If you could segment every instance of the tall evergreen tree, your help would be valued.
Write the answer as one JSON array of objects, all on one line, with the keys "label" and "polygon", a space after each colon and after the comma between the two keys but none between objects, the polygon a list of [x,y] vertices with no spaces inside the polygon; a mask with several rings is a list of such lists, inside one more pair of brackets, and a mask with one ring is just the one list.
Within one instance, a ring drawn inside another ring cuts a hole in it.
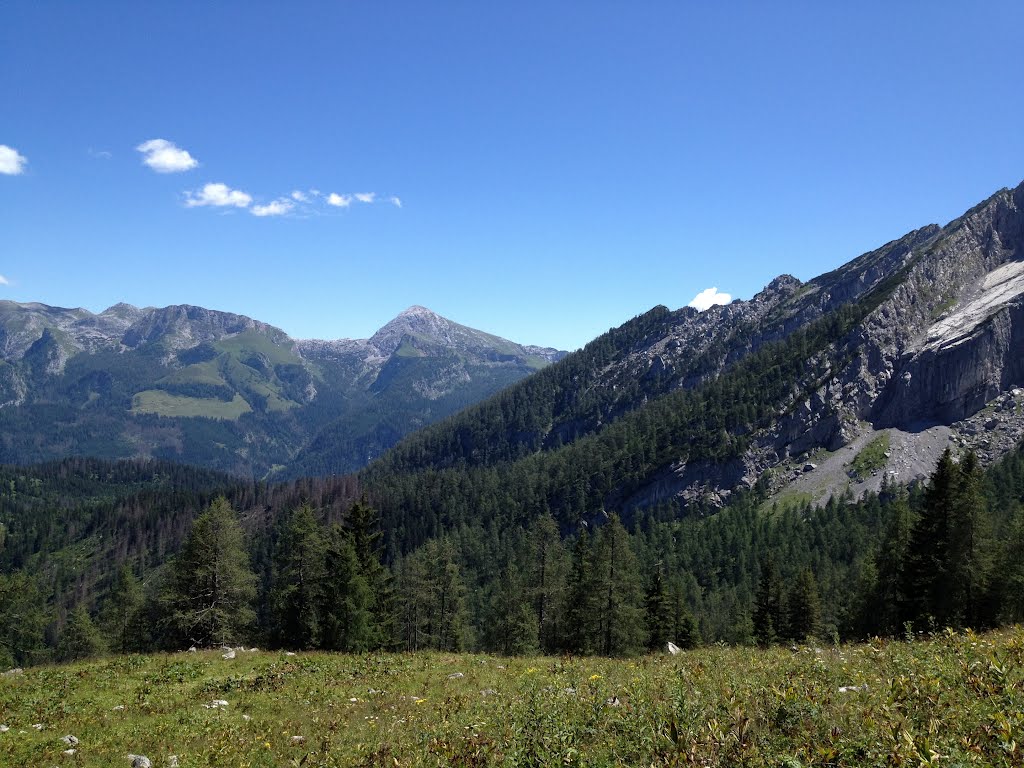
[{"label": "tall evergreen tree", "polygon": [[817,584],[810,568],[804,568],[799,574],[793,585],[788,597],[788,636],[792,639],[802,643],[815,632],[818,626],[820,615],[820,601]]},{"label": "tall evergreen tree", "polygon": [[307,649],[317,647],[320,641],[322,608],[325,577],[325,545],[324,534],[310,507],[305,504],[294,510],[279,535],[273,558],[273,581],[269,600],[273,625],[272,636],[276,644],[290,648]]},{"label": "tall evergreen tree", "polygon": [[781,576],[774,559],[770,554],[762,565],[753,616],[753,625],[755,640],[764,647],[783,638],[786,632],[787,618],[784,601]]},{"label": "tall evergreen tree", "polygon": [[105,652],[106,647],[100,632],[83,606],[79,605],[73,609],[62,631],[56,650],[56,656],[59,661],[65,662],[94,657],[101,655]]},{"label": "tall evergreen tree", "polygon": [[646,647],[650,650],[664,650],[670,640],[675,643],[673,607],[669,590],[666,584],[662,565],[659,561],[653,568],[646,596],[646,622],[648,639]]},{"label": "tall evergreen tree", "polygon": [[562,630],[562,647],[572,653],[585,654],[594,652],[600,647],[597,636],[597,596],[594,590],[593,557],[589,535],[586,528],[581,528],[573,547],[562,612],[564,619]]},{"label": "tall evergreen tree", "polygon": [[342,528],[335,526],[330,533],[326,554],[327,577],[325,583],[323,610],[323,647],[332,650],[360,652],[381,646],[384,642],[373,614],[374,594],[364,574],[352,537]]},{"label": "tall evergreen tree", "polygon": [[127,653],[145,648],[146,639],[140,625],[140,613],[143,607],[143,595],[141,586],[128,565],[123,565],[118,570],[110,588],[102,603],[99,620],[99,624],[108,649],[116,653]]},{"label": "tall evergreen tree", "polygon": [[959,471],[948,447],[941,456],[924,495],[922,511],[914,526],[905,562],[903,594],[905,600],[902,614],[905,621],[910,621],[923,628],[933,624],[940,627],[947,625],[951,617],[949,551],[950,522],[955,513],[954,508],[959,482]]},{"label": "tall evergreen tree", "polygon": [[630,543],[628,533],[619,521],[618,516],[613,514],[607,523],[599,529],[596,539],[593,573],[593,582],[597,605],[599,649],[602,654],[609,656],[619,656],[634,653],[642,648],[646,640],[643,604],[643,595],[638,568]]},{"label": "tall evergreen tree", "polygon": [[382,547],[383,537],[379,512],[363,496],[350,507],[345,518],[345,529],[349,534],[358,562],[360,575],[371,593],[372,644],[391,646],[394,633],[395,605],[395,590],[391,571],[382,564]]},{"label": "tall evergreen tree", "polygon": [[173,561],[165,602],[168,608],[168,628],[180,639],[202,646],[230,643],[244,638],[251,631],[255,616],[252,604],[256,594],[256,577],[251,569],[242,531],[235,512],[225,498],[219,497],[196,519],[180,553]]},{"label": "tall evergreen tree", "polygon": [[533,599],[539,644],[542,650],[550,653],[557,649],[560,631],[561,605],[565,587],[566,574],[565,551],[560,537],[557,523],[549,513],[545,513],[534,522],[528,535],[531,554],[531,566],[529,590]]},{"label": "tall evergreen tree", "polygon": [[0,574],[0,667],[25,666],[42,660],[46,654],[44,631],[48,618],[41,593],[35,580],[23,572],[8,575]]},{"label": "tall evergreen tree", "polygon": [[958,467],[959,474],[949,527],[948,557],[949,621],[956,626],[983,626],[993,622],[995,611],[988,599],[991,568],[991,525],[982,486],[984,478],[976,456],[972,450],[962,458]]},{"label": "tall evergreen tree", "polygon": [[521,572],[515,563],[510,562],[499,577],[491,603],[488,644],[491,649],[506,655],[516,655],[535,654],[538,649],[538,631],[537,616],[529,599],[529,593],[524,588],[524,580]]}]

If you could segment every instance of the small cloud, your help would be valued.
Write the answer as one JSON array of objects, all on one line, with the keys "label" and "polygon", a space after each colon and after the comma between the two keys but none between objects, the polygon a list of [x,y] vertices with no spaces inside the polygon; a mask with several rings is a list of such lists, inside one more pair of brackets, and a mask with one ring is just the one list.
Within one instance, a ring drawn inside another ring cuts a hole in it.
[{"label": "small cloud", "polygon": [[255,216],[259,217],[278,216],[288,214],[294,207],[294,203],[283,197],[265,205],[256,205],[252,207],[251,212]]},{"label": "small cloud", "polygon": [[712,287],[703,290],[699,293],[689,302],[688,306],[695,308],[699,311],[703,311],[715,305],[722,305],[730,303],[732,299],[730,294],[718,291],[717,287]]},{"label": "small cloud", "polygon": [[327,204],[335,207],[346,208],[350,206],[352,201],[352,195],[341,195],[333,192],[328,195],[327,200]]},{"label": "small cloud", "polygon": [[0,285],[10,285],[10,281],[4,276],[0,274]]},{"label": "small cloud", "polygon": [[299,190],[293,190],[290,195],[292,199],[298,202],[307,202],[309,198],[307,194]]},{"label": "small cloud", "polygon": [[198,192],[186,192],[185,207],[198,207],[203,206],[248,208],[252,201],[252,197],[243,191],[232,189],[222,183],[208,183]]},{"label": "small cloud", "polygon": [[372,192],[365,192],[363,193],[354,193],[355,199],[361,202],[366,203],[373,203],[376,197],[376,193]]},{"label": "small cloud", "polygon": [[19,175],[23,173],[27,164],[27,158],[11,147],[6,145],[0,144],[0,174],[9,175]]},{"label": "small cloud", "polygon": [[402,208],[402,203],[401,199],[397,196],[389,196],[389,202],[398,208]]},{"label": "small cloud", "polygon": [[112,152],[105,150],[97,150],[90,147],[87,151],[89,156],[98,159],[105,159],[103,160],[111,159],[113,155]]},{"label": "small cloud", "polygon": [[143,163],[159,173],[171,173],[187,171],[198,166],[198,161],[185,150],[178,147],[172,142],[162,139],[151,139],[139,145],[135,148],[144,155]]}]

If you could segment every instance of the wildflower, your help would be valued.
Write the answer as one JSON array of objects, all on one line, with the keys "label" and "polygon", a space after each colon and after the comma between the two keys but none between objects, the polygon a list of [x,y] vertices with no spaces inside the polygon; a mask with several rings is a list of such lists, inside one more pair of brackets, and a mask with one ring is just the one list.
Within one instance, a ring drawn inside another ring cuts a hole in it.
[{"label": "wildflower", "polygon": [[602,675],[598,674],[594,674],[590,676],[589,680],[593,682],[602,678]]}]

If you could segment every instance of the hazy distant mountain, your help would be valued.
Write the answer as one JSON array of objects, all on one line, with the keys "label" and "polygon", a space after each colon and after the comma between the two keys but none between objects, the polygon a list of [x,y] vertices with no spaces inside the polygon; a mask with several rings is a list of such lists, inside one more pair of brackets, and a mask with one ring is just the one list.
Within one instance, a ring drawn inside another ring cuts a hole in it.
[{"label": "hazy distant mountain", "polygon": [[296,341],[279,329],[244,316],[185,305],[157,309],[118,304],[97,315],[84,310],[0,301],[0,461],[22,463],[79,454],[107,457],[154,456],[258,476],[295,466],[309,472],[336,473],[355,470],[408,432],[471,404],[562,356],[554,349],[527,347],[454,323],[420,306],[407,309],[368,340]]}]

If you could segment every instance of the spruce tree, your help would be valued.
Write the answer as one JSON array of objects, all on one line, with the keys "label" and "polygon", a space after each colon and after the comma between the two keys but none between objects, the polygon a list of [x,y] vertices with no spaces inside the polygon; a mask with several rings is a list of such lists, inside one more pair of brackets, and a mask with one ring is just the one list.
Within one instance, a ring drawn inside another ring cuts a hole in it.
[{"label": "spruce tree", "polygon": [[324,534],[310,507],[304,504],[293,511],[278,538],[273,557],[272,587],[269,599],[272,624],[272,636],[275,644],[289,648],[306,649],[317,647],[320,641],[322,602],[326,575]]},{"label": "spruce tree", "polygon": [[658,562],[653,568],[646,596],[646,603],[647,649],[653,651],[665,649],[669,641],[675,642],[673,608],[671,598],[665,580],[662,563]]},{"label": "spruce tree", "polygon": [[788,597],[788,636],[795,641],[802,643],[816,631],[820,616],[820,600],[817,586],[812,571],[808,568],[804,568],[799,574]]},{"label": "spruce tree", "polygon": [[903,575],[903,590],[904,604],[902,613],[904,620],[912,622],[920,628],[926,628],[932,625],[942,627],[948,624],[951,614],[951,594],[949,552],[949,534],[959,482],[959,472],[948,447],[940,458],[923,497],[921,513],[912,530]]},{"label": "spruce tree", "polygon": [[8,575],[0,574],[0,666],[4,669],[14,666],[26,666],[42,660],[46,654],[44,632],[49,617],[44,607],[44,602],[36,581],[23,572]]},{"label": "spruce tree", "polygon": [[991,571],[991,526],[983,490],[983,475],[974,451],[965,454],[958,467],[959,475],[949,528],[948,563],[950,597],[949,621],[954,625],[977,627],[992,623],[995,611],[988,601],[989,583]]},{"label": "spruce tree", "polygon": [[573,546],[562,611],[564,619],[562,629],[562,647],[567,651],[578,654],[592,653],[599,648],[597,634],[597,597],[595,593],[591,545],[590,539],[586,527],[581,529]]},{"label": "spruce tree", "polygon": [[140,616],[143,606],[143,596],[141,586],[128,565],[123,565],[118,569],[113,582],[102,604],[99,620],[99,625],[104,636],[107,647],[114,653],[127,653],[143,649],[146,641],[141,626]]},{"label": "spruce tree", "polygon": [[643,593],[635,557],[631,547],[628,534],[619,521],[618,516],[613,514],[607,523],[599,529],[596,539],[593,572],[593,581],[597,610],[599,649],[602,654],[609,656],[620,656],[635,653],[642,648],[646,639],[644,623]]},{"label": "spruce tree", "polygon": [[168,609],[167,624],[173,636],[201,647],[236,642],[248,635],[256,618],[252,606],[256,593],[256,575],[252,572],[244,541],[244,535],[235,513],[225,498],[219,497],[196,519],[180,553],[173,561],[165,601]]},{"label": "spruce tree", "polygon": [[351,536],[342,528],[335,526],[331,531],[326,551],[326,564],[327,576],[324,584],[322,646],[331,650],[360,652],[379,647],[384,642],[373,616],[374,594],[364,574]]},{"label": "spruce tree", "polygon": [[753,626],[754,636],[759,645],[766,646],[781,640],[786,632],[787,619],[783,597],[781,576],[773,558],[769,556],[762,565],[753,616]]},{"label": "spruce tree", "polygon": [[565,587],[566,577],[565,551],[560,538],[558,525],[548,511],[536,520],[531,527],[528,538],[531,552],[531,566],[529,590],[533,600],[539,644],[542,650],[550,653],[557,649],[561,616],[561,602]]},{"label": "spruce tree", "polygon": [[88,613],[83,606],[79,605],[74,608],[69,616],[61,634],[56,651],[57,660],[63,662],[96,657],[103,654],[106,649],[103,639]]}]

